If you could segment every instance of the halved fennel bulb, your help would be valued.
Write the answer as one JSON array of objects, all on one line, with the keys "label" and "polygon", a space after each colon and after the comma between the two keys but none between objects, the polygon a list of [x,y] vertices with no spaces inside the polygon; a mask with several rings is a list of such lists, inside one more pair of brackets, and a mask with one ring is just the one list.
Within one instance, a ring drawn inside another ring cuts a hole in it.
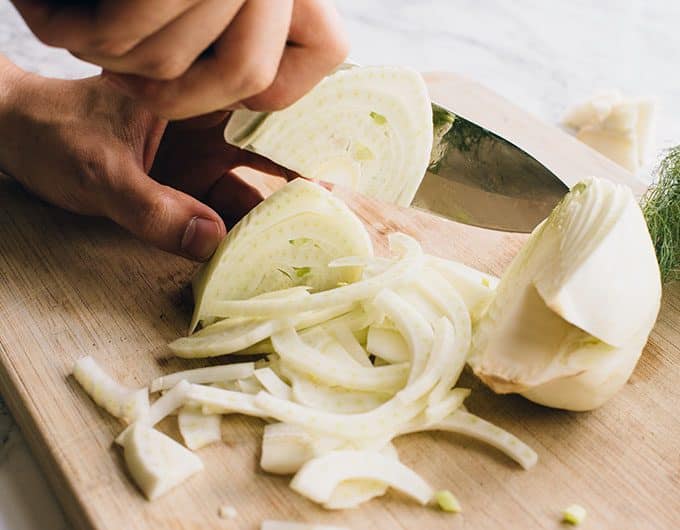
[{"label": "halved fennel bulb", "polygon": [[306,177],[341,184],[367,195],[404,206],[410,204],[425,173],[430,157],[433,138],[432,109],[425,82],[417,71],[400,67],[356,67],[338,71],[324,79],[304,97],[286,109],[270,114],[245,110],[234,111],[225,131],[225,138],[228,143],[256,152]]},{"label": "halved fennel bulb", "polygon": [[477,326],[469,362],[476,374],[497,392],[519,392],[532,400],[545,405],[574,410],[587,410],[600,406],[622,386],[631,374],[658,314],[660,304],[661,286],[659,270],[651,240],[641,211],[629,189],[603,180],[593,178],[577,184],[552,213],[534,232],[502,278],[491,306]]},{"label": "halved fennel bulb", "polygon": [[135,423],[124,442],[124,455],[126,463],[131,475],[139,487],[149,500],[157,498],[192,475],[203,469],[202,461],[194,454],[166,435],[142,423]]},{"label": "halved fennel bulb", "polygon": [[227,235],[212,258],[194,278],[195,307],[191,327],[192,331],[203,320],[219,316],[213,311],[218,301],[241,300],[272,291],[304,285],[316,291],[328,289],[342,283],[356,282],[361,273],[360,268],[350,267],[331,269],[326,264],[336,258],[349,255],[370,256],[372,252],[370,238],[359,220],[346,205],[321,186],[300,178],[283,187],[248,213]]}]

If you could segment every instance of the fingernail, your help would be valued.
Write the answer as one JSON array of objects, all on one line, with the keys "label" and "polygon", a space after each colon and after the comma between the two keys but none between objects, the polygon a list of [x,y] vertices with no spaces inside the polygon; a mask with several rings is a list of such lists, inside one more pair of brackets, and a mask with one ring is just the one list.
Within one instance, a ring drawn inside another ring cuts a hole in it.
[{"label": "fingernail", "polygon": [[217,222],[208,219],[197,217],[193,217],[189,222],[185,230],[181,243],[181,248],[183,252],[197,260],[201,261],[205,261],[213,254],[220,242],[221,231]]}]

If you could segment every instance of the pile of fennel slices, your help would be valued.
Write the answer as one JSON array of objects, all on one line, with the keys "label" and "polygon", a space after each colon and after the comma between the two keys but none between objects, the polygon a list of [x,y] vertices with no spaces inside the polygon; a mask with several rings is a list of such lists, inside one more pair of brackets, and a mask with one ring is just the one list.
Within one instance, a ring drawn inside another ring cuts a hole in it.
[{"label": "pile of fennel slices", "polygon": [[[417,241],[401,233],[389,234],[390,257],[375,257],[366,228],[345,204],[321,186],[301,179],[290,182],[251,211],[227,236],[213,258],[194,278],[195,309],[189,336],[170,343],[171,352],[183,359],[232,355],[231,363],[165,375],[151,382],[148,388],[130,389],[113,380],[90,356],[76,361],[74,376],[97,404],[129,425],[118,437],[131,476],[148,499],[155,499],[203,468],[196,450],[221,440],[221,416],[240,413],[265,420],[260,466],[270,473],[293,475],[290,488],[328,509],[353,508],[393,487],[424,506],[446,496],[401,462],[392,439],[417,431],[434,430],[461,433],[491,444],[528,469],[537,462],[537,453],[511,434],[468,412],[462,403],[470,391],[456,386],[465,364],[497,393],[518,392],[540,404],[574,410],[591,410],[608,400],[629,378],[658,314],[661,288],[658,267],[645,222],[630,190],[595,177],[577,185],[534,232],[500,280],[459,263],[425,255]],[[241,144],[279,161],[266,134],[269,126],[283,135],[312,99],[322,120],[306,120],[300,128],[308,138],[326,137],[313,155],[323,159],[325,145],[331,145],[327,165],[307,160],[313,176],[330,181],[335,177],[366,193],[381,197],[391,182],[369,162],[391,156],[421,125],[409,98],[427,102],[419,108],[431,119],[426,91],[420,75],[404,69],[356,68],[335,73],[294,106],[273,115],[235,114]],[[421,158],[418,168],[402,161],[389,169],[402,177],[388,194],[392,202],[408,203],[428,163]],[[176,413],[184,446],[153,427],[164,418]],[[362,127],[333,129],[334,122],[344,123],[354,115]],[[262,354],[261,361],[243,362],[238,355]],[[286,159],[285,164],[304,173],[304,164]],[[384,94],[394,94],[384,106],[373,108]],[[151,405],[148,393],[161,393]],[[431,138],[417,149],[428,151]]]}]

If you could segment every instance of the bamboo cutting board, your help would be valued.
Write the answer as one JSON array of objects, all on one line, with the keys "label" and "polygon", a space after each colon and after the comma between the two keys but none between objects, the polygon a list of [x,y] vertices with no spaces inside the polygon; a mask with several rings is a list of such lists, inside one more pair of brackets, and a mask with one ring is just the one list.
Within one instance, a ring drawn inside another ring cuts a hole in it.
[{"label": "bamboo cutting board", "polygon": [[[392,493],[354,510],[330,514],[287,489],[288,478],[267,475],[258,469],[262,422],[237,416],[224,419],[222,443],[199,451],[207,469],[154,503],[147,503],[127,478],[120,450],[112,446],[112,439],[123,427],[89,400],[69,375],[74,359],[90,353],[115,377],[129,386],[140,386],[162,373],[200,365],[172,358],[165,344],[185,332],[191,309],[187,286],[195,266],[142,245],[108,222],[71,215],[40,203],[7,179],[0,181],[0,389],[42,466],[74,527],[81,530],[256,529],[264,517],[344,525],[353,529],[438,529],[559,528],[559,509],[576,502],[589,509],[585,528],[671,529],[680,523],[680,285],[667,286],[659,320],[630,383],[609,403],[593,413],[570,413],[542,408],[516,396],[495,396],[467,373],[461,382],[474,388],[468,408],[516,434],[537,450],[540,459],[534,470],[524,471],[500,453],[462,437],[444,433],[409,435],[396,441],[402,459],[436,487],[452,489],[463,503],[464,513],[454,516],[418,506]],[[465,110],[467,117],[481,122],[522,145],[558,173],[569,184],[592,173],[635,184],[625,172],[554,128],[543,125],[497,96],[461,78],[449,74],[430,76],[430,88],[439,100]],[[378,246],[391,230],[400,230],[418,237],[428,252],[455,259],[499,275],[522,243],[523,236],[488,232],[433,218],[429,215],[350,197],[354,209],[370,228]],[[218,518],[218,507],[233,504],[239,516],[230,522]],[[172,434],[176,430],[170,421],[165,426]]]}]

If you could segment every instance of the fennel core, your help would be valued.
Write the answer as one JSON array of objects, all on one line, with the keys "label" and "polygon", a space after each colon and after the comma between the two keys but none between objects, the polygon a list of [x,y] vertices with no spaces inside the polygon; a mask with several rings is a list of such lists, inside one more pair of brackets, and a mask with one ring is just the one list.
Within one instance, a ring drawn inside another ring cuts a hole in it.
[{"label": "fennel core", "polygon": [[642,199],[642,208],[656,252],[661,274],[662,281],[666,283],[680,280],[680,145],[668,150],[656,171],[654,182]]}]

